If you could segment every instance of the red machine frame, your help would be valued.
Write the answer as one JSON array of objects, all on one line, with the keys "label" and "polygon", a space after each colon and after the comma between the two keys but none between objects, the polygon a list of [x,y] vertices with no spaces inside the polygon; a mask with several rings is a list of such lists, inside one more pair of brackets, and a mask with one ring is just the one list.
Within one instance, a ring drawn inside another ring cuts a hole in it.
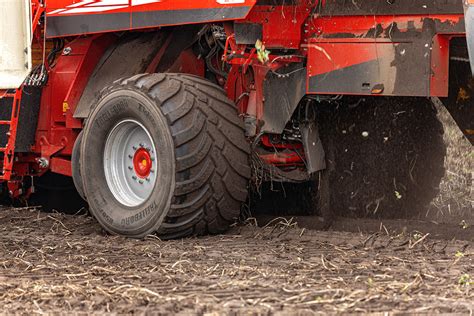
[{"label": "red machine frame", "polygon": [[[91,10],[100,6],[100,1],[95,1],[97,7],[86,1],[74,4],[72,0],[49,0],[47,9],[41,0],[32,0],[35,45],[43,46],[43,35],[45,31],[49,38],[64,37],[68,40],[67,47],[58,58],[54,66],[46,65],[49,71],[49,81],[43,89],[36,139],[30,153],[14,154],[15,144],[9,140],[7,147],[0,150],[5,152],[3,166],[4,172],[0,180],[7,181],[11,197],[17,197],[30,194],[21,190],[22,179],[27,176],[40,176],[49,170],[68,176],[72,176],[71,155],[75,141],[82,128],[82,120],[74,118],[74,112],[91,75],[104,52],[115,40],[112,32],[127,30],[155,30],[171,24],[140,25],[135,22],[138,13],[172,12],[177,10],[192,11],[220,8],[224,5],[238,13],[231,15],[216,15],[204,21],[198,20],[185,23],[223,23],[227,35],[226,48],[222,59],[230,68],[227,79],[219,78],[229,97],[236,102],[242,115],[255,115],[257,121],[263,119],[265,108],[264,84],[269,73],[279,71],[294,63],[306,63],[306,94],[326,94],[405,95],[387,87],[386,83],[395,80],[389,68],[383,70],[381,75],[375,79],[385,84],[371,83],[370,89],[358,93],[354,90],[321,90],[321,83],[325,76],[337,74],[350,67],[379,61],[386,57],[392,58],[397,45],[407,43],[411,39],[397,40],[376,33],[372,37],[366,35],[379,26],[385,32],[395,25],[400,34],[411,32],[423,34],[427,21],[438,27],[429,39],[429,72],[426,76],[427,91],[416,91],[411,95],[426,96],[448,96],[449,42],[452,37],[464,36],[463,13],[420,14],[328,15],[315,11],[316,6],[324,7],[329,1],[298,0],[296,5],[277,6],[256,4],[256,0],[228,1],[174,1],[172,9],[168,2],[149,1],[142,5],[133,5],[134,1],[119,1],[114,5],[102,5],[103,10],[100,14]],[[60,33],[54,23],[65,23],[81,17],[96,18],[100,15],[125,19],[128,26],[80,32],[64,29]],[[269,51],[268,61],[262,61],[258,54],[258,49],[248,44],[239,44],[234,29],[237,24],[261,25],[261,40]],[[262,155],[264,162],[277,165],[303,165],[301,155]],[[18,116],[12,115],[11,121],[0,121],[0,124],[10,124],[10,139],[15,139]],[[21,100],[21,89],[3,96],[15,98],[13,104],[18,107]],[[41,18],[46,11],[54,26],[44,29]],[[180,56],[182,65],[188,65],[194,56],[184,53]],[[189,67],[186,71],[202,75],[204,66]],[[163,54],[161,49],[148,69],[152,71]],[[263,139],[263,145],[271,146],[268,139]]]}]

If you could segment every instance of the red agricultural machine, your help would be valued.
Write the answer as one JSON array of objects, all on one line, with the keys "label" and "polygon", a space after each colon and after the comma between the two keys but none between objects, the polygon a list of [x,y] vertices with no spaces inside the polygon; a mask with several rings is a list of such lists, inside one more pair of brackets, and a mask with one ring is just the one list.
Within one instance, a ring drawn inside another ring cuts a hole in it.
[{"label": "red agricultural machine", "polygon": [[301,201],[309,195],[310,209],[321,214],[329,221],[332,213],[377,214],[404,212],[426,205],[442,175],[443,161],[442,130],[431,102],[440,102],[448,108],[467,137],[473,142],[473,111],[471,95],[474,88],[469,63],[466,29],[470,30],[471,12],[460,0],[149,0],[0,0],[0,139],[2,192],[13,200],[33,198],[47,177],[57,173],[72,178],[79,194],[87,201],[91,213],[108,232],[133,237],[142,237],[153,232],[167,238],[224,231],[239,215],[251,192],[256,196],[268,184],[274,189],[283,183],[310,183],[301,193]]}]

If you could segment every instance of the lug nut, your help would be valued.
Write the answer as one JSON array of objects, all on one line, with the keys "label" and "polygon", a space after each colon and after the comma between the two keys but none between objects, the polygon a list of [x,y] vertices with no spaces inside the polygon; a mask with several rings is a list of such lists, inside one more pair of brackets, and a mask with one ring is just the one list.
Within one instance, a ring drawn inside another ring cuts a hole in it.
[{"label": "lug nut", "polygon": [[132,155],[128,155],[129,159],[133,159],[133,156]]},{"label": "lug nut", "polygon": [[134,180],[137,180],[137,177],[136,176],[132,176],[133,181]]},{"label": "lug nut", "polygon": [[133,150],[137,151],[135,150],[139,149],[135,146],[132,146]]},{"label": "lug nut", "polygon": [[133,167],[129,166],[128,168],[129,170],[133,170]]}]

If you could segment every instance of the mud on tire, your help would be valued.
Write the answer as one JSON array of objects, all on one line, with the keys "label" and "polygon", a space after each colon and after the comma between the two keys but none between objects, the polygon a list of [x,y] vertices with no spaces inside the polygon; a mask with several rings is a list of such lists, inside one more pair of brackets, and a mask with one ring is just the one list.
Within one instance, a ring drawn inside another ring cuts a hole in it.
[{"label": "mud on tire", "polygon": [[[103,97],[91,112],[86,125],[81,146],[81,173],[83,177],[85,192],[93,214],[107,231],[132,237],[142,237],[156,230],[162,238],[173,238],[210,233],[222,233],[239,216],[242,203],[246,201],[250,170],[248,161],[249,149],[235,105],[229,100],[221,88],[201,78],[182,74],[145,74],[118,81],[103,91]],[[110,191],[104,173],[104,145],[113,125],[123,119],[133,119],[148,131],[156,150],[157,179],[151,195],[140,205],[128,206],[119,202]],[[133,217],[134,221],[125,220]]]}]

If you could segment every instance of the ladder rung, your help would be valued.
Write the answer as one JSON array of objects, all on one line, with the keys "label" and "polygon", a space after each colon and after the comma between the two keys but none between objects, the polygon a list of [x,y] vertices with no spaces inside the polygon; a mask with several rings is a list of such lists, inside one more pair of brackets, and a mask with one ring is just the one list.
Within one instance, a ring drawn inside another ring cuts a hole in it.
[{"label": "ladder rung", "polygon": [[8,118],[0,121],[0,126],[9,126],[9,131],[5,133],[8,137],[8,143],[3,145],[5,147],[0,147],[0,152],[3,156],[3,164],[0,168],[0,181],[6,180],[10,180],[12,172],[14,160],[14,150],[16,139],[10,138],[11,134],[16,134],[18,118],[18,113],[20,105],[22,94],[22,88],[11,91],[13,90],[0,90],[0,99],[7,98],[12,98],[14,103],[11,103],[12,109],[11,118],[9,121]]}]

